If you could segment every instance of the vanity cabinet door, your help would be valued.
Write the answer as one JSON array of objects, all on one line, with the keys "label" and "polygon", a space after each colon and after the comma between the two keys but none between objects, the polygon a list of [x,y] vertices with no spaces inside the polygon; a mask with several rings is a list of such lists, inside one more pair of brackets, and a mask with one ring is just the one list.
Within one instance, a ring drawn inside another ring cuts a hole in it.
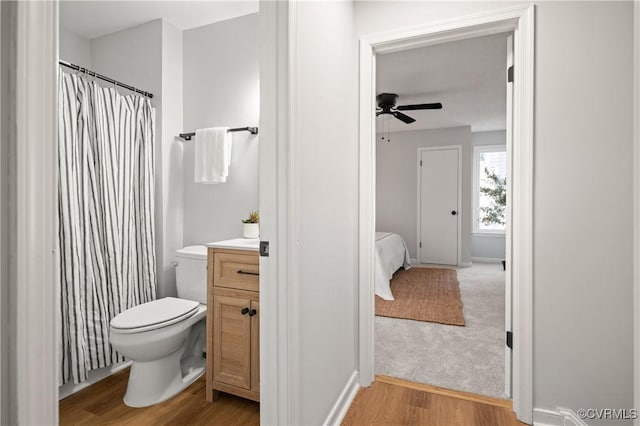
[{"label": "vanity cabinet door", "polygon": [[260,378],[259,336],[259,316],[260,312],[259,305],[259,301],[251,300],[251,310],[256,313],[251,318],[251,390],[257,393],[260,391]]},{"label": "vanity cabinet door", "polygon": [[214,294],[213,300],[214,304],[213,310],[214,314],[213,339],[214,344],[213,371],[213,380],[245,389],[251,389],[251,381],[252,347],[255,343],[252,338],[251,331],[253,319],[256,315],[250,316],[249,313],[254,302],[249,299],[224,296]]}]

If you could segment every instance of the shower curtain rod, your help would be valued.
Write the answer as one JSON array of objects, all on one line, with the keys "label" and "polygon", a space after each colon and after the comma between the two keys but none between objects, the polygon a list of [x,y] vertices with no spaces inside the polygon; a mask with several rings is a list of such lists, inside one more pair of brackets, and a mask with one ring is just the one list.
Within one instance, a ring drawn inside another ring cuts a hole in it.
[{"label": "shower curtain rod", "polygon": [[124,88],[131,91],[141,94],[149,98],[153,98],[153,94],[136,88],[132,86],[125,84],[113,79],[97,73],[86,68],[61,60],[59,60],[59,64],[75,70],[95,77],[105,81],[116,85]]}]

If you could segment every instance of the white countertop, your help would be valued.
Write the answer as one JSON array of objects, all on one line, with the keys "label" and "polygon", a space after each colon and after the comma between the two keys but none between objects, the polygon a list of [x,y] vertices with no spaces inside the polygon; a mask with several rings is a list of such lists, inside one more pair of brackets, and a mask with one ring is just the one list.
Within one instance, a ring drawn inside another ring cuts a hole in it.
[{"label": "white countertop", "polygon": [[210,248],[231,249],[257,251],[259,250],[259,238],[252,239],[244,238],[238,238],[234,239],[207,243],[205,245]]}]

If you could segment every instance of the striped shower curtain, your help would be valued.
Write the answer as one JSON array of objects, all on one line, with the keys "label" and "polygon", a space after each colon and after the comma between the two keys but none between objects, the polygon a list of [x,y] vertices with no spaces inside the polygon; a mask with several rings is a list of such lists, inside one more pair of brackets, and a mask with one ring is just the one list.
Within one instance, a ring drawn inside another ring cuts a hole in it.
[{"label": "striped shower curtain", "polygon": [[87,379],[89,371],[124,360],[111,346],[109,340],[109,325],[112,318],[128,308],[155,299],[156,290],[154,226],[154,111],[148,99],[136,95],[122,96],[113,88],[104,88],[80,75],[61,72],[59,79],[59,121],[58,150],[59,172],[59,238],[61,298],[59,355],[61,372],[61,384],[69,382],[79,383]]}]

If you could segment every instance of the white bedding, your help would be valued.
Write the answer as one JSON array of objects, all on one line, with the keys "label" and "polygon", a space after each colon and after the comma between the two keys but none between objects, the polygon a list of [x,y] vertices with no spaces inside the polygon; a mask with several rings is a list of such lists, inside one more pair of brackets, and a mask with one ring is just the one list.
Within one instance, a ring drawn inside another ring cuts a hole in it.
[{"label": "white bedding", "polygon": [[376,232],[374,277],[375,275],[375,294],[386,300],[395,300],[390,289],[390,281],[395,271],[402,267],[406,270],[411,268],[409,252],[403,238],[396,234],[385,232]]}]

